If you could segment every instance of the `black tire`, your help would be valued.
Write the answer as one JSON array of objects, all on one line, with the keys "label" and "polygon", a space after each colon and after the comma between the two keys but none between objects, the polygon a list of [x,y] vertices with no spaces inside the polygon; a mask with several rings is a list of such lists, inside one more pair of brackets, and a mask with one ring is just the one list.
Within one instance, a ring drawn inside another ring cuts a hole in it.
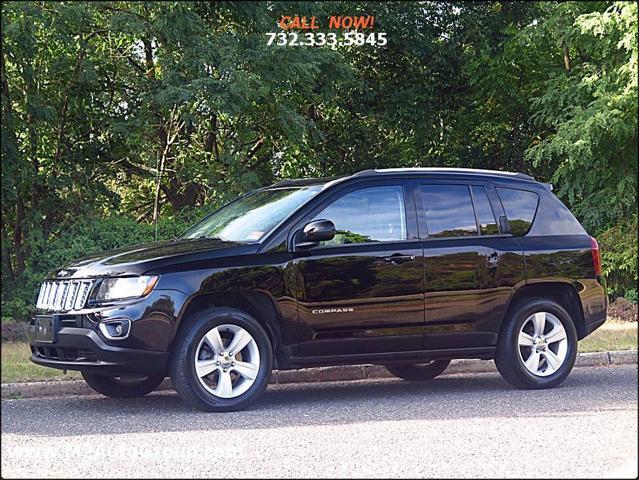
[{"label": "black tire", "polygon": [[[498,370],[504,379],[514,387],[522,389],[542,389],[555,387],[565,379],[573,368],[577,352],[577,332],[573,321],[570,315],[563,306],[552,300],[540,298],[535,298],[517,304],[503,326],[499,337],[496,351],[495,362]],[[553,373],[547,376],[539,376],[532,373],[525,367],[523,359],[519,352],[518,336],[523,324],[532,315],[539,312],[548,312],[555,316],[562,324],[566,333],[567,343],[567,350],[565,358],[560,367]]]},{"label": "black tire", "polygon": [[85,372],[81,372],[84,379],[89,386],[98,393],[113,398],[127,398],[142,397],[153,391],[158,387],[165,377],[163,374],[135,375],[110,376]]},{"label": "black tire", "polygon": [[442,373],[447,368],[450,363],[450,359],[446,359],[444,360],[434,360],[428,363],[422,364],[393,364],[385,365],[385,368],[393,375],[408,381],[425,381],[433,379]]},{"label": "black tire", "polygon": [[[241,310],[230,308],[211,308],[189,317],[181,327],[174,341],[169,368],[169,372],[174,387],[178,393],[187,404],[202,411],[217,412],[237,411],[245,409],[259,398],[266,388],[270,379],[273,363],[273,350],[268,334],[255,318]],[[259,352],[260,363],[258,372],[253,383],[248,390],[234,398],[225,398],[219,397],[208,391],[201,383],[195,372],[195,358],[197,347],[205,334],[215,327],[225,324],[231,324],[242,328],[250,334],[256,342]]]}]

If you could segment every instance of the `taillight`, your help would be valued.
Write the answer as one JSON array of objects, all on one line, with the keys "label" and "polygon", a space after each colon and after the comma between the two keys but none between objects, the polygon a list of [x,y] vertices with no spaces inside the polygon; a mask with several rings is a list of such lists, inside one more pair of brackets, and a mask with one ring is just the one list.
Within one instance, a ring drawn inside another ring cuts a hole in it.
[{"label": "taillight", "polygon": [[595,275],[601,275],[602,271],[602,267],[600,251],[598,243],[595,238],[591,237],[591,251],[593,262]]}]

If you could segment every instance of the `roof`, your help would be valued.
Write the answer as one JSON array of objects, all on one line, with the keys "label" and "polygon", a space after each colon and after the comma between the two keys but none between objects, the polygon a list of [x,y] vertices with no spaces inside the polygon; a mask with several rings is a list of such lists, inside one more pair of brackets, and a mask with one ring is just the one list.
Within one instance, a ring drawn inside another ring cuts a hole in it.
[{"label": "roof", "polygon": [[[472,176],[474,175],[508,179],[516,179],[535,182],[537,181],[531,176],[523,173],[502,171],[483,169],[459,168],[425,167],[418,167],[414,168],[404,168],[372,169],[360,171],[350,176],[298,179],[291,179],[283,180],[267,188],[280,187],[297,187],[313,185],[322,185],[326,187],[334,183],[352,178],[382,176],[386,175],[409,174],[417,175],[422,174],[440,174]],[[552,190],[551,184],[541,184],[550,190]]]}]

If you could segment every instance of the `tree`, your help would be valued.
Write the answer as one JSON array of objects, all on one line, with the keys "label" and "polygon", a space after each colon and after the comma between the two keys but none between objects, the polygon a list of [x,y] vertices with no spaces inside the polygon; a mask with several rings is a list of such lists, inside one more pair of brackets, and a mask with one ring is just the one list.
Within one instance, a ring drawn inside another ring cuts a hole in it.
[{"label": "tree", "polygon": [[543,93],[533,99],[534,121],[546,131],[528,151],[526,158],[535,165],[547,164],[559,186],[559,192],[591,231],[596,232],[616,224],[621,219],[636,214],[638,149],[637,144],[637,3],[617,2],[602,10],[584,13],[560,5],[543,27],[545,37],[553,38],[556,45],[563,45],[564,71],[556,73],[546,80]]},{"label": "tree", "polygon": [[[173,235],[200,214],[248,190],[282,178],[349,174],[361,169],[401,166],[462,166],[523,171],[556,184],[556,190],[591,233],[630,244],[636,235],[637,115],[637,5],[629,2],[140,2],[71,2],[3,2],[2,7],[2,56],[0,65],[2,125],[2,306],[8,316],[26,317],[36,288],[48,269],[87,252],[155,238],[150,223],[157,221],[158,237]],[[278,31],[277,20],[283,15],[315,16],[322,22],[334,14],[375,16],[375,32],[387,32],[388,46],[292,47],[267,46],[266,32]],[[632,287],[628,269],[637,253],[627,257],[604,257],[620,293]]]}]

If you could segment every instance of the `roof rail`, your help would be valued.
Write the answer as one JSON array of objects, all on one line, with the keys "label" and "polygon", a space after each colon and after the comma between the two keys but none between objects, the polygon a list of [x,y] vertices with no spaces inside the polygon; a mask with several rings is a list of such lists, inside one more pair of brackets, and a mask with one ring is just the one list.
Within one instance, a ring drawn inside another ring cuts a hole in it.
[{"label": "roof rail", "polygon": [[295,186],[299,186],[316,184],[324,182],[328,182],[334,180],[339,177],[322,177],[318,178],[313,178],[291,179],[284,179],[279,181],[272,185],[268,186],[268,188],[278,187]]},{"label": "roof rail", "polygon": [[380,172],[380,170],[371,169],[367,169],[365,170],[359,171],[355,173],[352,175],[353,177],[357,176],[361,176],[372,175],[376,174]]},{"label": "roof rail", "polygon": [[515,172],[509,172],[484,169],[458,168],[440,167],[410,167],[408,168],[372,169],[363,170],[351,175],[354,176],[361,176],[378,175],[394,173],[455,173],[466,174],[487,175],[519,178],[527,180],[535,181],[534,177],[523,173]]}]

